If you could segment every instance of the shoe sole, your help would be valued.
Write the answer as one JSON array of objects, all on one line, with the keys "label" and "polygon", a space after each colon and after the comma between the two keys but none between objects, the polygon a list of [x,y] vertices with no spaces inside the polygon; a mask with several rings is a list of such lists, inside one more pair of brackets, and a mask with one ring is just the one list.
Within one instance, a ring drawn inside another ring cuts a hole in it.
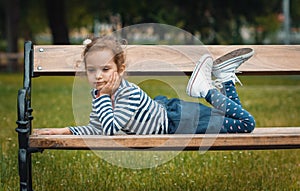
[{"label": "shoe sole", "polygon": [[203,65],[208,59],[212,59],[213,61],[213,58],[208,54],[204,54],[206,55],[203,55],[199,61],[199,62],[195,68],[192,74],[192,76],[191,76],[187,86],[186,92],[189,96],[193,96],[191,94],[191,90],[193,85],[200,70],[200,69]]},{"label": "shoe sole", "polygon": [[[233,63],[238,60],[243,60],[243,62],[241,64],[253,56],[254,52],[253,49],[249,48],[241,48],[230,52],[220,57],[214,61],[213,66],[214,67],[213,69],[214,71],[214,68],[220,69],[229,65]],[[223,65],[224,62],[228,62],[228,63]],[[220,67],[222,68],[217,68]]]}]

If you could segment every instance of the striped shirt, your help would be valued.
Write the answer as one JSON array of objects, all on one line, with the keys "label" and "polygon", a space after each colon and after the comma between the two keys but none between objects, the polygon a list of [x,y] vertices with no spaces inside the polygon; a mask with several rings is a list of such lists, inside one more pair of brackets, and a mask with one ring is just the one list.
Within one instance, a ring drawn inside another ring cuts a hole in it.
[{"label": "striped shirt", "polygon": [[96,134],[101,135],[130,134],[137,134],[141,135],[150,134],[166,134],[168,131],[168,120],[166,111],[164,107],[152,99],[142,90],[138,86],[123,79],[118,89],[114,95],[114,99],[113,104],[110,95],[103,95],[97,98],[93,94],[92,111],[90,115],[90,123],[86,126],[69,127],[73,134],[78,135],[92,135]]}]

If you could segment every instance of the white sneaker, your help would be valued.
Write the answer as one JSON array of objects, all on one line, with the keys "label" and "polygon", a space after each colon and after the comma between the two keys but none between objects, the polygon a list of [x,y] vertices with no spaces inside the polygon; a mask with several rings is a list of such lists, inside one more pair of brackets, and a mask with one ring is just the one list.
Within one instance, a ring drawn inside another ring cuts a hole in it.
[{"label": "white sneaker", "polygon": [[212,75],[213,58],[208,54],[204,54],[201,58],[197,63],[197,64],[192,74],[187,86],[186,92],[189,96],[194,97],[201,98],[205,98],[209,90],[215,88],[212,84],[211,73]]},{"label": "white sneaker", "polygon": [[254,50],[250,48],[241,48],[230,52],[220,57],[214,61],[212,71],[213,75],[216,79],[215,81],[215,85],[222,87],[221,83],[226,82],[231,80],[235,83],[238,82],[242,85],[240,81],[235,74],[236,70],[240,65],[253,56],[254,52]]}]

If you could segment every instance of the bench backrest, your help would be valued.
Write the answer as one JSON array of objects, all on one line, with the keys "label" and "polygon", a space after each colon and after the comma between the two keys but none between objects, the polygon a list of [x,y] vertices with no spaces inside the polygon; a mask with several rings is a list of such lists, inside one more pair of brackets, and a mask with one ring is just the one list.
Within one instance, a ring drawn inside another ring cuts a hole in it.
[{"label": "bench backrest", "polygon": [[[128,73],[132,75],[160,75],[164,74],[171,75],[190,74],[193,70],[198,59],[205,53],[209,53],[215,58],[216,58],[238,48],[249,47],[254,49],[255,55],[238,69],[243,74],[300,74],[300,45],[232,45],[230,46],[214,45],[205,46],[197,45],[132,45],[125,47],[127,62]],[[85,70],[82,60],[83,45],[34,45],[33,49],[34,51],[33,56],[34,60],[33,71],[33,75],[73,75],[79,72],[84,72]]]}]

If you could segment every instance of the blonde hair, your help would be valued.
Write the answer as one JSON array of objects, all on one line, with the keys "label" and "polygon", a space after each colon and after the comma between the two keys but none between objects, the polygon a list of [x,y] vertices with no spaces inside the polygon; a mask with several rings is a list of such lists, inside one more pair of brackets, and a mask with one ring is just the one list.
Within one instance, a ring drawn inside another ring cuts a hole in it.
[{"label": "blonde hair", "polygon": [[125,64],[125,53],[122,47],[122,45],[126,45],[127,42],[124,40],[122,40],[122,43],[113,37],[111,36],[104,36],[102,37],[96,37],[91,40],[86,46],[83,52],[83,58],[86,68],[86,58],[89,52],[90,53],[91,52],[104,50],[104,49],[112,51],[113,55],[114,55],[113,59],[115,63],[117,66],[118,70],[120,69],[121,65]]}]

